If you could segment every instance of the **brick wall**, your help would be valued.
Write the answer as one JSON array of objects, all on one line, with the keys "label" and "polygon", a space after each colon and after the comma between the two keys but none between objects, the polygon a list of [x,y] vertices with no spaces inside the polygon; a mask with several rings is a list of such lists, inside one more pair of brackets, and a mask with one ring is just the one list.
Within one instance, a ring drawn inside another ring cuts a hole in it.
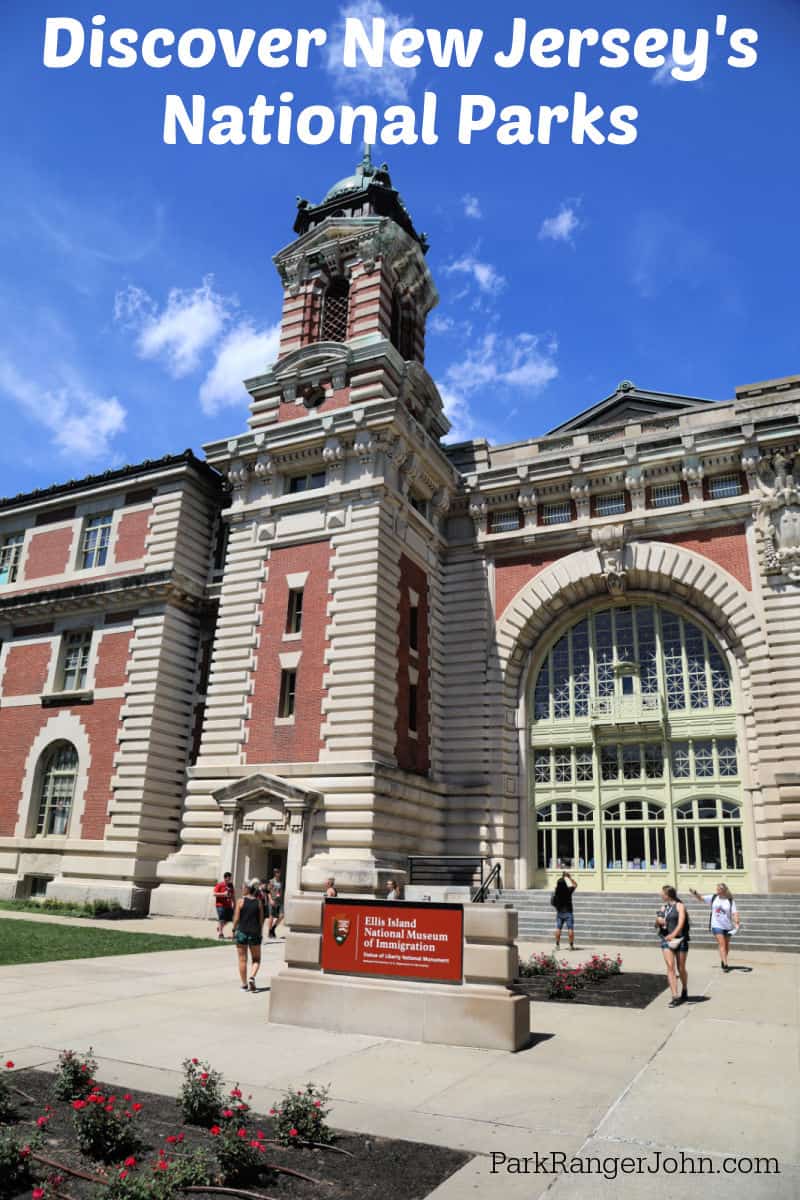
[{"label": "brick wall", "polygon": [[[404,769],[426,774],[430,767],[429,744],[429,648],[428,581],[426,572],[403,553],[399,562],[398,642],[396,748],[395,752],[398,766]],[[409,700],[410,672],[412,668],[417,670],[417,737],[412,737],[409,728]],[[409,626],[409,613],[411,605],[411,590],[418,594],[418,650],[416,654],[410,649]]]},{"label": "brick wall", "polygon": [[60,529],[33,534],[30,539],[26,558],[22,569],[21,578],[29,580],[61,574],[68,568],[74,532],[73,526]]},{"label": "brick wall", "polygon": [[560,555],[550,557],[535,556],[498,561],[495,565],[495,615],[498,619],[507,606],[517,593],[541,571],[556,561]]},{"label": "brick wall", "polygon": [[81,831],[73,830],[73,836],[81,836],[86,839],[102,839],[108,815],[108,809],[111,796],[111,782],[114,771],[113,763],[121,721],[120,712],[124,700],[98,700],[90,707],[76,710],[89,736],[91,755]]},{"label": "brick wall", "polygon": [[115,557],[117,562],[125,562],[144,558],[146,551],[146,539],[153,508],[147,508],[123,514],[118,522],[115,549]]},{"label": "brick wall", "polygon": [[[5,668],[0,686],[0,692],[3,696],[38,695],[44,690],[53,651],[53,643],[49,641],[8,646],[6,653]],[[0,746],[5,752],[5,747],[0,740]]]},{"label": "brick wall", "polygon": [[723,568],[750,591],[752,585],[745,529],[743,525],[733,525],[690,534],[680,534],[664,537],[658,540],[678,545],[713,561]]},{"label": "brick wall", "polygon": [[132,631],[105,633],[100,639],[95,670],[94,686],[97,688],[118,687],[125,683],[127,676],[127,664],[129,656]]},{"label": "brick wall", "polygon": [[39,707],[26,706],[11,708],[0,708],[0,745],[2,749],[0,756],[0,837],[10,837],[14,835],[21,802],[25,765],[32,743],[51,714]]},{"label": "brick wall", "polygon": [[[330,564],[330,544],[324,541],[307,545],[274,549],[270,555],[263,604],[252,700],[252,715],[247,724],[247,763],[317,762],[320,754],[325,640]],[[297,672],[294,724],[276,724],[281,676],[280,653],[298,653],[302,653]],[[303,598],[303,616],[300,638],[284,639],[288,601],[287,575],[308,572]]]},{"label": "brick wall", "polygon": [[[333,391],[322,403],[311,410],[314,414],[322,413],[346,406],[350,401],[350,388],[347,387]],[[305,406],[292,402],[279,401],[277,422],[282,422],[299,419],[310,414]]]}]

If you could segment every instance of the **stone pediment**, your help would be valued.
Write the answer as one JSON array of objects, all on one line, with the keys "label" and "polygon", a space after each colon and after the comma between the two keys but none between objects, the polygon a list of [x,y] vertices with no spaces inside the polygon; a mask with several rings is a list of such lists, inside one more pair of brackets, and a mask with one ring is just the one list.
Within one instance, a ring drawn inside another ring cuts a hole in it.
[{"label": "stone pediment", "polygon": [[245,832],[267,834],[286,831],[298,831],[302,828],[305,816],[311,813],[322,798],[319,792],[289,783],[280,777],[259,773],[243,778],[214,792],[213,796],[223,814],[223,826],[226,831],[238,828]]},{"label": "stone pediment", "polygon": [[622,381],[610,396],[583,411],[568,421],[549,431],[547,436],[563,433],[576,433],[605,426],[635,422],[647,417],[656,418],[691,410],[707,408],[713,401],[639,389],[629,381]]}]

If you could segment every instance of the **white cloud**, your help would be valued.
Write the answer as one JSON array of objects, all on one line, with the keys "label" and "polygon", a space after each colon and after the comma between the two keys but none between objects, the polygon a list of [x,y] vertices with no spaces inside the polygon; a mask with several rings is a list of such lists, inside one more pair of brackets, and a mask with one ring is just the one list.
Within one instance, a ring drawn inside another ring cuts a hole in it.
[{"label": "white cloud", "polygon": [[112,451],[111,440],[125,429],[126,410],[116,397],[100,397],[83,388],[79,382],[68,377],[73,373],[68,369],[63,370],[68,381],[57,387],[43,385],[29,374],[23,374],[8,358],[0,358],[0,390],[8,396],[33,420],[49,431],[52,442],[63,455],[80,460],[108,459]]},{"label": "white cloud", "polygon": [[445,410],[454,427],[446,438],[449,442],[475,437],[478,425],[469,400],[470,395],[484,389],[515,388],[538,393],[559,374],[555,358],[558,347],[555,337],[528,333],[523,333],[513,337],[503,337],[488,332],[478,344],[468,351],[463,359],[447,368],[440,389],[445,405]]},{"label": "white cloud", "polygon": [[472,255],[465,255],[451,263],[444,268],[446,273],[458,273],[467,275],[474,281],[482,292],[491,295],[497,295],[505,286],[506,280],[493,265],[479,260]]},{"label": "white cloud", "polygon": [[479,199],[476,195],[467,194],[462,197],[462,202],[465,216],[474,219],[482,219],[482,212]]},{"label": "white cloud", "polygon": [[435,312],[428,322],[428,329],[434,333],[439,334],[444,334],[450,332],[454,328],[455,322],[451,317]]},{"label": "white cloud", "polygon": [[366,95],[387,102],[406,102],[416,74],[416,69],[396,66],[385,55],[382,67],[369,67],[359,54],[358,67],[348,68],[343,65],[345,22],[346,18],[357,18],[363,23],[366,35],[370,38],[373,18],[382,18],[386,23],[385,32],[386,44],[399,29],[414,25],[414,18],[399,15],[386,8],[379,0],[354,0],[340,8],[338,21],[331,27],[325,55],[325,67],[340,91],[349,95]]},{"label": "white cloud", "polygon": [[651,78],[651,83],[657,86],[669,86],[680,82],[672,73],[673,68],[677,65],[671,54],[668,54],[663,65],[655,70]]},{"label": "white cloud", "polygon": [[199,367],[202,353],[220,337],[235,311],[236,300],[213,291],[213,279],[209,275],[198,288],[187,290],[175,288],[169,292],[166,304],[160,311],[154,300],[143,289],[131,286],[116,295],[114,312],[116,319],[137,331],[137,351],[143,359],[160,359],[174,378],[186,376]]},{"label": "white cloud", "polygon": [[573,235],[580,225],[577,213],[579,201],[562,202],[557,214],[543,220],[538,235],[539,239],[567,242],[571,242]]},{"label": "white cloud", "polygon": [[204,412],[211,415],[223,407],[239,405],[244,397],[243,381],[264,371],[277,356],[280,332],[279,323],[260,332],[250,321],[246,320],[231,329],[217,350],[215,362],[201,385],[199,394],[201,406]]}]

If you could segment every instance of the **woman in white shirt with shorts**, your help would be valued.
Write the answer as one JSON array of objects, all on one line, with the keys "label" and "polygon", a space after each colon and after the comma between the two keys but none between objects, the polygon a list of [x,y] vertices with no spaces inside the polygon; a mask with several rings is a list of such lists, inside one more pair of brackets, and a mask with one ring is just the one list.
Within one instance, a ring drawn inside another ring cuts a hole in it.
[{"label": "woman in white shirt with shorts", "polygon": [[710,923],[709,927],[718,944],[722,969],[726,974],[729,970],[728,957],[730,938],[740,925],[740,918],[732,895],[726,884],[718,883],[714,894],[702,896],[692,888],[689,893],[697,900],[711,906]]}]

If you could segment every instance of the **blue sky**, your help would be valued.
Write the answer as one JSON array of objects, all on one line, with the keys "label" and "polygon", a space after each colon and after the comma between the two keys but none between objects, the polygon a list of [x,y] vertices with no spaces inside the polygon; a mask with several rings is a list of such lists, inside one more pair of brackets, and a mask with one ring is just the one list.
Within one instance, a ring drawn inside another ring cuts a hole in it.
[{"label": "blue sky", "polygon": [[[335,4],[205,0],[48,4],[7,0],[0,8],[2,127],[0,323],[1,494],[7,494],[193,446],[245,429],[247,396],[237,379],[265,364],[274,350],[281,295],[271,256],[291,239],[297,193],[317,201],[361,156],[357,146],[163,146],[161,128],[165,92],[205,93],[210,104],[249,105],[256,94],[292,90],[301,104],[420,102],[426,88],[440,95],[439,145],[376,148],[431,246],[428,260],[442,298],[429,326],[427,366],[443,390],[459,434],[506,441],[538,434],[607,395],[623,377],[657,390],[725,399],[738,384],[800,372],[797,214],[800,177],[797,130],[800,5],[794,0],[737,2],[541,3],[360,0],[348,7],[363,17],[385,14],[390,23],[482,28],[485,45],[471,71],[437,69],[425,60],[415,72],[332,69],[321,50],[309,70],[247,67],[92,69],[85,60],[68,70],[46,70],[41,63],[45,17],[107,15],[107,28],[324,26],[334,32],[342,11]],[[695,83],[646,69],[498,69],[491,53],[508,45],[513,17],[527,14],[531,27],[711,28],[720,8],[733,26],[755,26],[760,60],[751,70],[731,70],[714,38],[708,72]],[[556,135],[550,145],[502,146],[491,130],[460,147],[453,131],[461,92],[487,93],[503,104],[569,104],[576,88],[607,109],[625,102],[639,107],[638,138],[633,146],[576,146]]]}]

